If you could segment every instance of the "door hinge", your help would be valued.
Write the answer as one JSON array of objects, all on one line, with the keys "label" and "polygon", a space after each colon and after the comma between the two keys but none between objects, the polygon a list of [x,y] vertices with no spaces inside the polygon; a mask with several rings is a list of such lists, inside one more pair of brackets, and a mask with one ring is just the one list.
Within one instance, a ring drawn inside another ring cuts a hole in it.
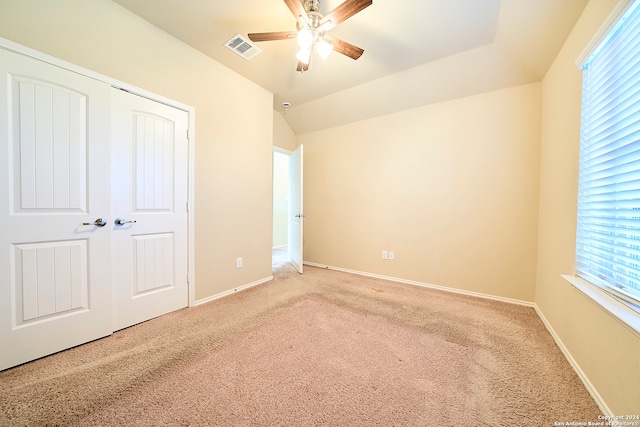
[{"label": "door hinge", "polygon": [[190,137],[189,130],[188,128],[186,131],[187,136],[186,134],[187,141],[189,141]]},{"label": "door hinge", "polygon": [[188,212],[190,211],[189,202],[188,200],[186,203],[186,211]]}]

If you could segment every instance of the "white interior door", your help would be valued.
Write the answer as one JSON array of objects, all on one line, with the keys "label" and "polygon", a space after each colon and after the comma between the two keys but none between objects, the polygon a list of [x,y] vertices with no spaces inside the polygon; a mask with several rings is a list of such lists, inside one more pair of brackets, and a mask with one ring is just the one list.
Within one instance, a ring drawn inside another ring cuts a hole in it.
[{"label": "white interior door", "polygon": [[289,222],[289,251],[292,264],[300,274],[303,272],[303,220],[304,216],[303,211],[303,147],[301,144],[290,156],[290,189],[291,193],[290,198],[291,207],[290,212],[291,216]]},{"label": "white interior door", "polygon": [[[187,218],[188,184],[188,113],[184,111],[116,89],[112,89],[112,207],[113,219],[110,224],[113,234],[113,267],[114,331],[187,306],[188,302],[187,261],[188,257]],[[119,225],[113,222],[119,218],[126,223]]]},{"label": "white interior door", "polygon": [[110,334],[112,329],[111,282],[111,248],[109,227],[90,225],[98,218],[108,219],[110,203],[109,85],[0,48],[0,175],[0,348],[0,370]]}]

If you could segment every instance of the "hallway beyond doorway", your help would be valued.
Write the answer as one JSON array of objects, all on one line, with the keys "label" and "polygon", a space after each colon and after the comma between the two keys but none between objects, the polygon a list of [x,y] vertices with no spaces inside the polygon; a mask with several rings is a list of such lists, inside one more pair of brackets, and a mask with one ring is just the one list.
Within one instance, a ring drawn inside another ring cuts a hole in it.
[{"label": "hallway beyond doorway", "polygon": [[273,266],[284,263],[289,262],[289,259],[288,246],[280,246],[282,247],[273,248],[272,253],[272,266]]}]

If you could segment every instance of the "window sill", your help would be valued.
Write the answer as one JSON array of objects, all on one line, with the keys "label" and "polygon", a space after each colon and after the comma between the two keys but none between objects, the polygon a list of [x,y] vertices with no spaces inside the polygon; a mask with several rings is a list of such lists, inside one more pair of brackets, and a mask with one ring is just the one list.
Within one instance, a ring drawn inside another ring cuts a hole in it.
[{"label": "window sill", "polygon": [[581,293],[594,302],[601,308],[621,323],[637,336],[640,337],[640,314],[627,306],[596,286],[579,277],[568,275],[562,275],[562,277]]}]

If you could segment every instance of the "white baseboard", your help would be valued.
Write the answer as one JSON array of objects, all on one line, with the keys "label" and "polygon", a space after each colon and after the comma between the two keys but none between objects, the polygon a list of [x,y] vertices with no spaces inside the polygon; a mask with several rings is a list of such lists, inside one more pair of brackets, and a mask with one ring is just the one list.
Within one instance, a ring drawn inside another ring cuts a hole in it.
[{"label": "white baseboard", "polygon": [[336,267],[305,261],[304,264],[311,266],[350,273],[370,277],[434,289],[466,295],[490,299],[534,308],[537,314],[573,369],[576,373],[604,415],[612,416],[614,415],[591,382],[561,340],[536,304],[531,302],[501,297],[458,289],[429,284],[403,279],[358,271]]},{"label": "white baseboard", "polygon": [[269,277],[261,279],[245,285],[235,288],[229,290],[200,300],[197,300],[194,305],[195,306],[201,305],[210,302],[227,296],[237,292],[245,290],[250,288],[273,280],[273,276],[269,276]]},{"label": "white baseboard", "polygon": [[579,365],[573,357],[562,341],[544,315],[537,305],[535,305],[536,312],[553,338],[565,357],[579,377],[592,397],[595,401],[604,415],[611,416],[615,415],[610,409]]},{"label": "white baseboard", "polygon": [[430,284],[404,279],[359,271],[347,269],[304,261],[305,265],[350,273],[368,277],[376,278],[428,288],[477,297],[499,301],[531,307],[536,305],[532,302],[502,297],[453,288]]}]

